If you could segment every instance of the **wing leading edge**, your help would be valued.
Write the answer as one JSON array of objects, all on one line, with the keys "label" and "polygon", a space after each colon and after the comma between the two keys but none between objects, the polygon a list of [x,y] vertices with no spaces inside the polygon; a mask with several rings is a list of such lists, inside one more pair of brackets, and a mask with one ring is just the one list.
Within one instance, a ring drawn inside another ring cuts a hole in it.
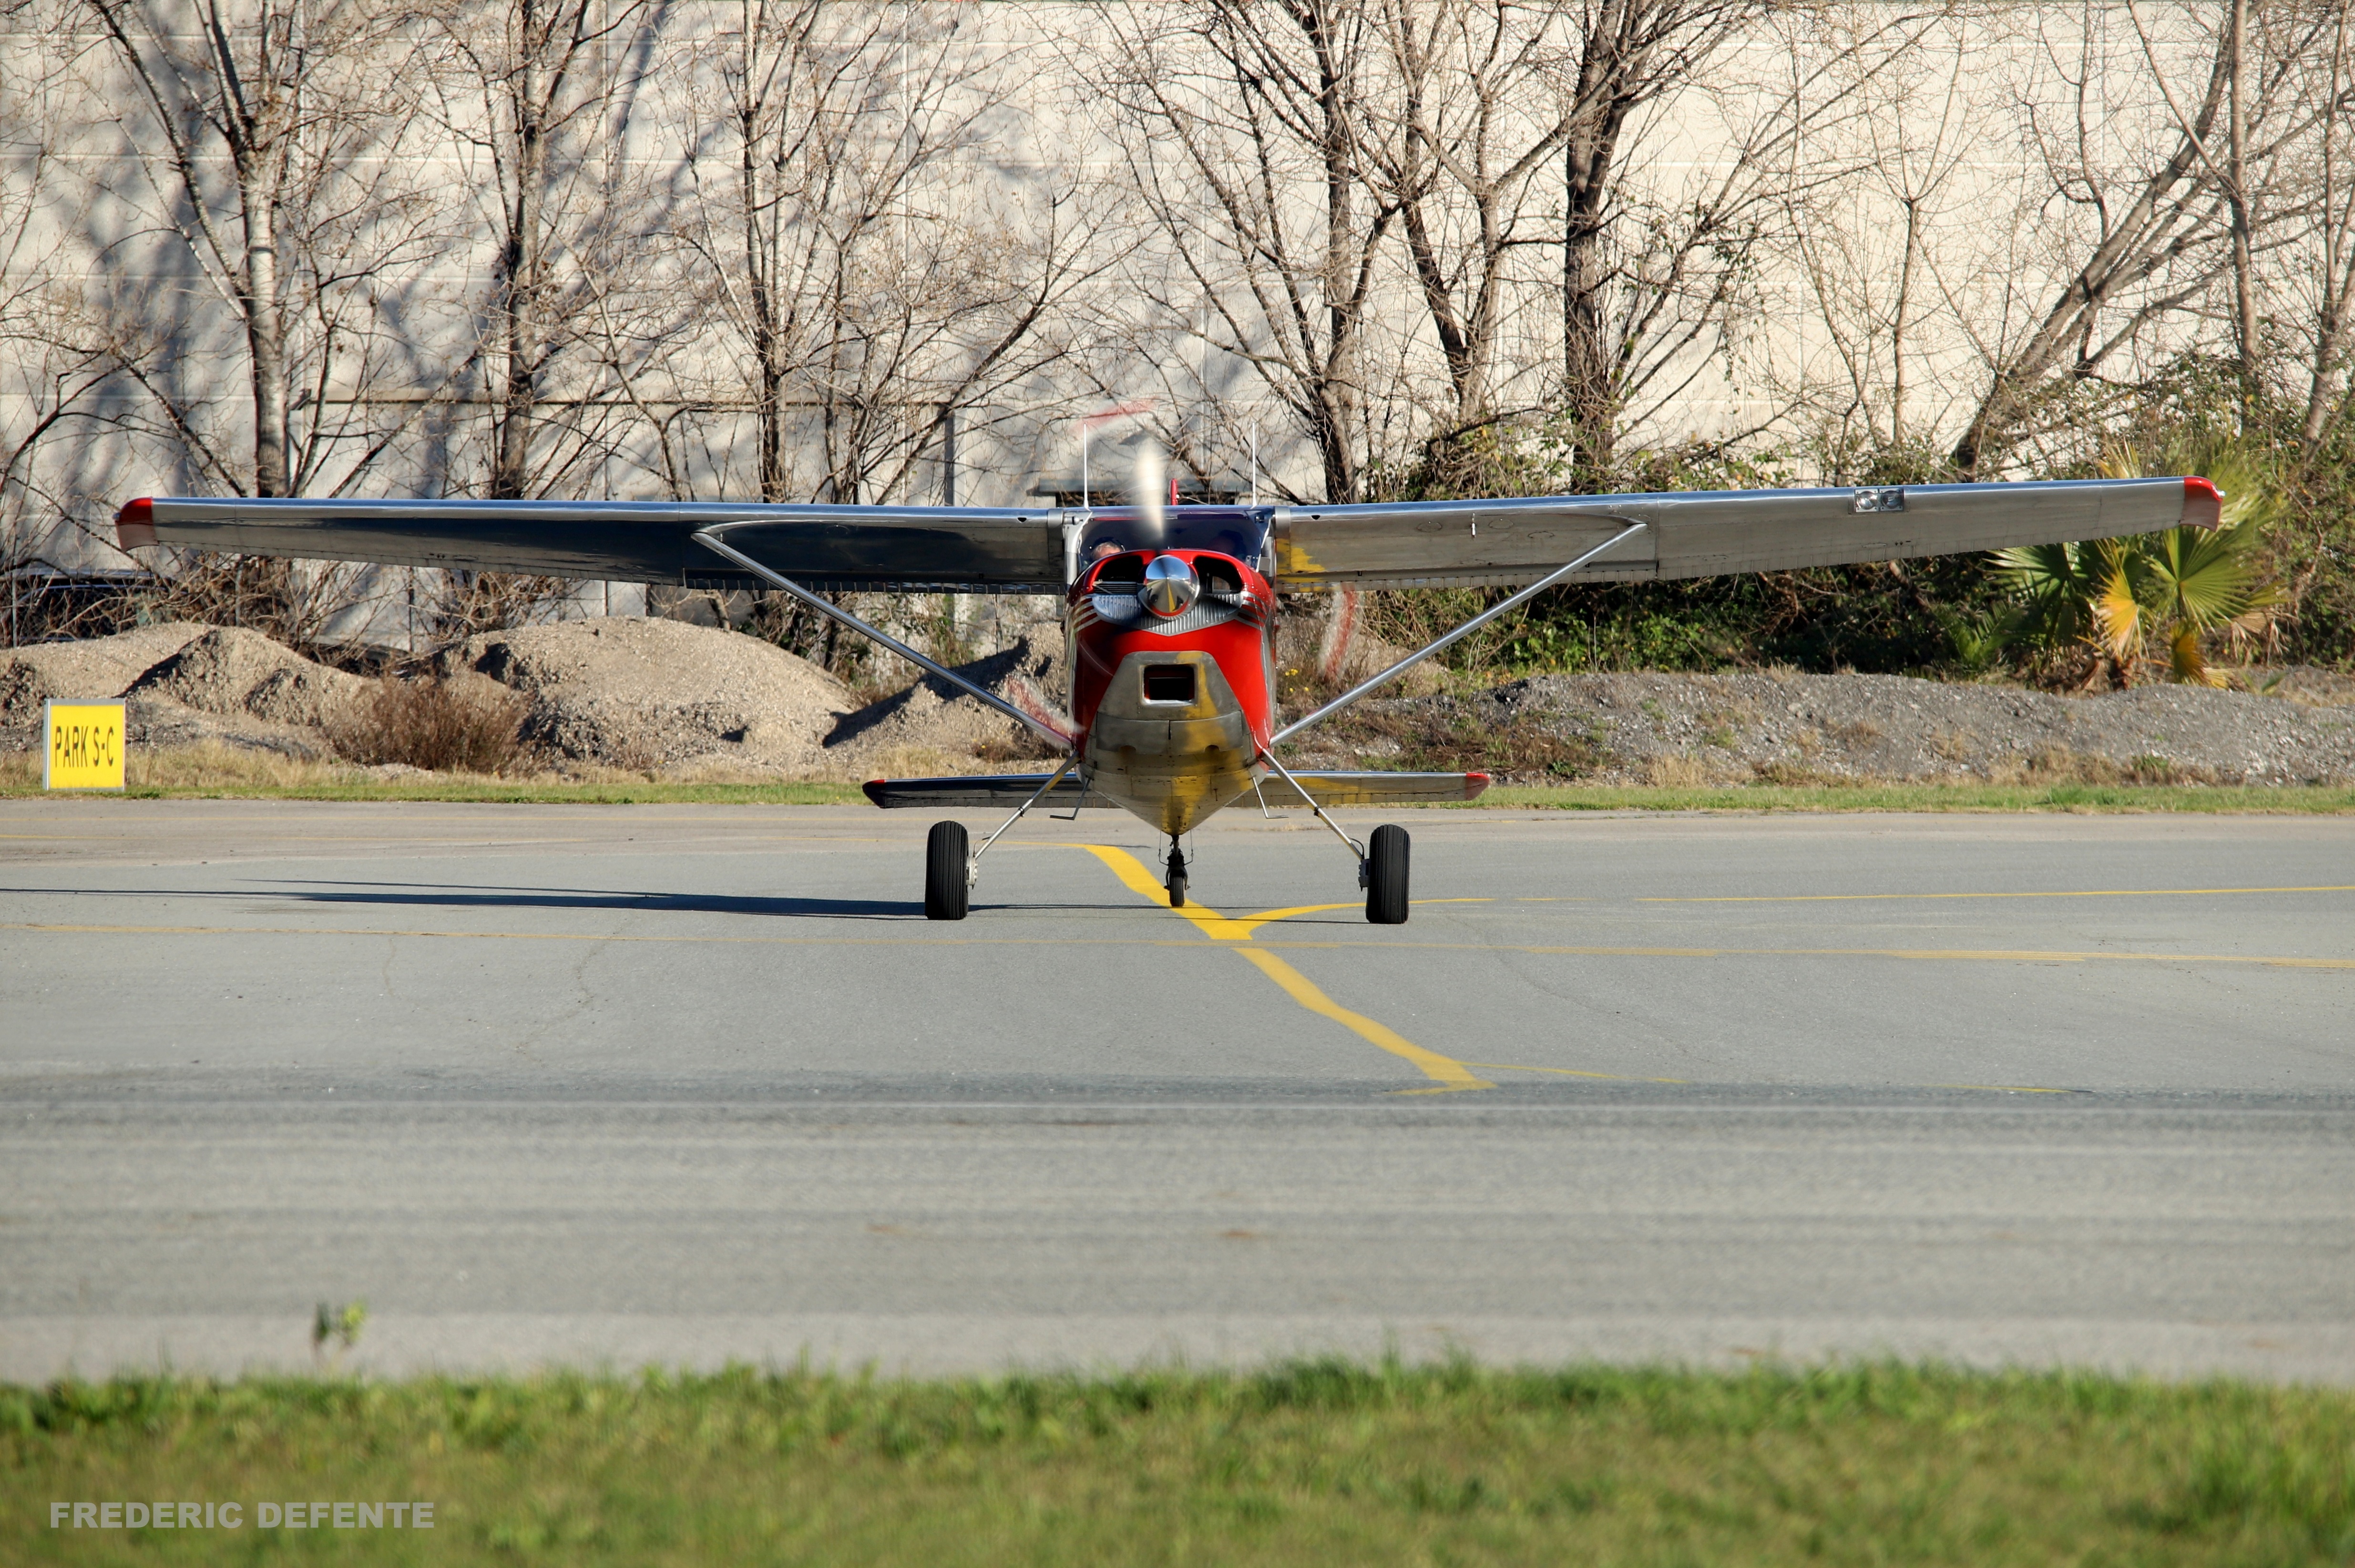
[{"label": "wing leading edge", "polygon": [[[1653,580],[1872,561],[2145,533],[2180,523],[2216,525],[2222,497],[2204,478],[1549,497],[1485,501],[1220,509],[1272,525],[1281,586],[1290,590],[1344,585],[1420,587],[1529,584],[1638,521],[1647,526],[1576,573],[1578,580]],[[1082,514],[1042,509],[657,503],[197,499],[133,500],[117,514],[117,537],[125,549],[160,544],[266,555],[721,588],[755,588],[756,579],[693,542],[697,529],[727,523],[735,546],[810,588],[1058,593],[1064,589],[1064,525]],[[1097,509],[1096,519],[1128,517],[1126,509]]]}]

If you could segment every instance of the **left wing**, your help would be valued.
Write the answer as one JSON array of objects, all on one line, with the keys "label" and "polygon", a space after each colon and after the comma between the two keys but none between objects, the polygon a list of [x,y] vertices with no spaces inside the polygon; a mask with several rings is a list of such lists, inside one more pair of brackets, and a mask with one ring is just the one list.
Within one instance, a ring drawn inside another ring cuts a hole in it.
[{"label": "left wing", "polygon": [[151,498],[130,502],[117,515],[117,537],[124,549],[161,544],[262,555],[728,588],[762,588],[762,582],[692,541],[694,531],[719,524],[741,524],[728,535],[731,544],[813,589],[1060,593],[1064,588],[1062,529],[1056,510],[708,503],[543,502]]}]

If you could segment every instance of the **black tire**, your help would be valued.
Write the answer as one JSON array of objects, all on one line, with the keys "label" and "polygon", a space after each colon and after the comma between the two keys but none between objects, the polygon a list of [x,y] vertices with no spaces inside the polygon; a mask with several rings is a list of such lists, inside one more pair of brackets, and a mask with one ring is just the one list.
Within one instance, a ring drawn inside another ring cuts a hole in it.
[{"label": "black tire", "polygon": [[1369,923],[1391,925],[1406,924],[1409,915],[1409,879],[1410,839],[1406,832],[1396,825],[1377,826],[1369,841],[1366,913]]},{"label": "black tire", "polygon": [[943,821],[933,824],[928,839],[924,909],[928,920],[962,920],[967,916],[969,887],[968,872],[969,861],[968,834],[963,824],[954,821]]}]

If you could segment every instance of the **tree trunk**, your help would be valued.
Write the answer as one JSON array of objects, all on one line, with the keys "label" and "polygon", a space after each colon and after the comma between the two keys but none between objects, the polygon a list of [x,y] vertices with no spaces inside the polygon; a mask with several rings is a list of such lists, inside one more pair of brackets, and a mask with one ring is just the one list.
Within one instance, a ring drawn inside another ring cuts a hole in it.
[{"label": "tree trunk", "polygon": [[285,345],[277,251],[277,184],[262,157],[249,155],[237,159],[245,234],[244,313],[254,411],[254,494],[263,497],[282,497],[290,493]]},{"label": "tree trunk", "polygon": [[2243,57],[2247,18],[2247,0],[2232,0],[2226,52],[2229,62],[2230,79],[2228,189],[2232,228],[2232,263],[2234,285],[2237,347],[2243,398],[2254,399],[2259,378],[2260,331],[2254,274],[2252,225],[2248,188],[2244,117]]},{"label": "tree trunk", "polygon": [[528,483],[530,445],[535,418],[542,323],[538,320],[544,257],[541,207],[547,156],[547,125],[541,56],[549,28],[538,0],[515,0],[521,56],[509,103],[516,117],[515,181],[501,260],[505,363],[491,493],[494,499],[521,499]]}]

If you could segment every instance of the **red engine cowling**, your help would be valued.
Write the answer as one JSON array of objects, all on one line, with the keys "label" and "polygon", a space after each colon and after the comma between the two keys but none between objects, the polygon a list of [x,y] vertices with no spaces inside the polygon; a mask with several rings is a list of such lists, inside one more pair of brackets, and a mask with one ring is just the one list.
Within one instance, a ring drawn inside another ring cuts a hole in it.
[{"label": "red engine cowling", "polygon": [[[1274,589],[1265,577],[1236,557],[1208,550],[1139,550],[1110,556],[1087,568],[1071,592],[1069,608],[1071,717],[1082,733],[1092,728],[1118,673],[1144,662],[1140,680],[1163,679],[1169,686],[1155,702],[1178,700],[1179,677],[1153,670],[1195,668],[1207,654],[1240,711],[1253,747],[1267,746],[1274,716],[1272,637],[1275,609]],[[1169,568],[1183,567],[1183,578]]]}]

